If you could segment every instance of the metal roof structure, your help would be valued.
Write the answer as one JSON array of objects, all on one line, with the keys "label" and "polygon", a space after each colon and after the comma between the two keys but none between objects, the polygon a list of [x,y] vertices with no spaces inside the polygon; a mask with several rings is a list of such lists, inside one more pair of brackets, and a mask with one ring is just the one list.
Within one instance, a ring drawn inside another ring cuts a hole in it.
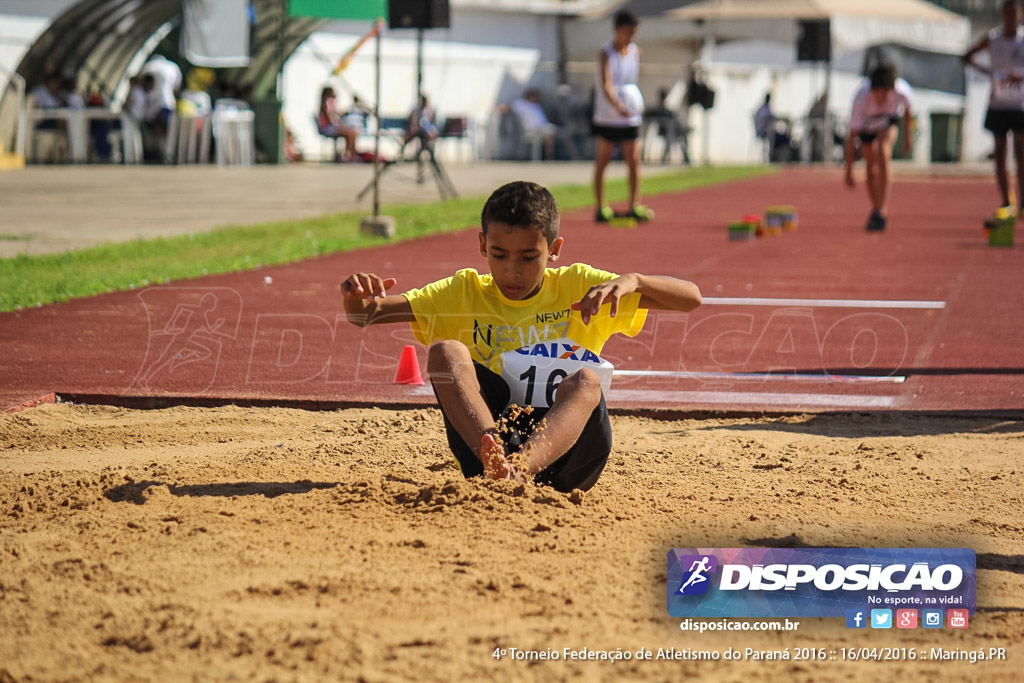
[{"label": "metal roof structure", "polygon": [[[75,74],[81,93],[94,89],[111,95],[129,75],[128,70],[148,48],[150,52],[156,47],[152,38],[171,32],[181,24],[182,0],[81,0],[56,17],[23,58],[17,70],[26,80],[30,89],[42,82],[47,73]],[[221,81],[240,89],[251,90],[257,97],[272,88],[281,63],[313,32],[327,22],[322,19],[287,16],[287,0],[254,0],[257,21],[253,28],[249,67],[221,71]]]}]

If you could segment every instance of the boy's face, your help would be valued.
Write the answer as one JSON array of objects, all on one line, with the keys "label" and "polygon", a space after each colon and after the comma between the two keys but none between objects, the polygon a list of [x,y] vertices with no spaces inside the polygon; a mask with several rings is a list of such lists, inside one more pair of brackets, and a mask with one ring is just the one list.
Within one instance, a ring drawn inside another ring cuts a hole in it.
[{"label": "boy's face", "polygon": [[638,26],[622,26],[614,28],[615,42],[621,45],[625,45],[634,41],[638,31]]},{"label": "boy's face", "polygon": [[1022,15],[1022,10],[1021,5],[1017,2],[1003,4],[1001,11],[1004,26],[1011,27],[1015,27],[1021,23]]},{"label": "boy's face", "polygon": [[512,300],[523,300],[534,296],[540,289],[543,282],[544,272],[549,262],[557,260],[563,240],[560,236],[549,246],[540,228],[515,227],[499,222],[489,223],[486,238],[481,231],[479,238],[481,255],[486,258],[495,284],[506,298]]}]

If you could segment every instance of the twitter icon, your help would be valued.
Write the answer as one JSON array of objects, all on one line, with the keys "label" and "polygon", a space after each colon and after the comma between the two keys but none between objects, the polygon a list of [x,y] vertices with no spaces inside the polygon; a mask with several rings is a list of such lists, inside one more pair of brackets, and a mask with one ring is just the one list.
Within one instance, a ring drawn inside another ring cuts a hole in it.
[{"label": "twitter icon", "polygon": [[871,627],[877,629],[892,629],[892,611],[889,609],[871,609]]}]

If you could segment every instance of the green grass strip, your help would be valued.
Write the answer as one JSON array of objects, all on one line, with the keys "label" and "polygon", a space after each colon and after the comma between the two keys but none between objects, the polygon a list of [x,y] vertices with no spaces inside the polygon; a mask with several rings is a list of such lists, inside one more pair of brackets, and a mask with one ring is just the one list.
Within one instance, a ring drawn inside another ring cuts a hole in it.
[{"label": "green grass strip", "polygon": [[[384,244],[385,240],[359,233],[359,221],[368,214],[365,210],[310,219],[220,228],[196,234],[109,244],[61,253],[0,259],[0,310],[4,312],[104,293],[199,277],[204,275],[241,271],[268,265],[289,263],[334,253]],[[485,196],[422,204],[386,205],[384,212],[395,217],[398,236],[393,242],[404,241],[442,232],[454,231],[477,225]],[[644,180],[644,196],[666,194],[751,177],[769,171],[764,167],[706,167],[650,176]],[[589,206],[593,200],[590,185],[565,185],[550,188],[563,211]],[[606,191],[610,201],[620,201],[628,197],[625,180],[609,181]]]}]

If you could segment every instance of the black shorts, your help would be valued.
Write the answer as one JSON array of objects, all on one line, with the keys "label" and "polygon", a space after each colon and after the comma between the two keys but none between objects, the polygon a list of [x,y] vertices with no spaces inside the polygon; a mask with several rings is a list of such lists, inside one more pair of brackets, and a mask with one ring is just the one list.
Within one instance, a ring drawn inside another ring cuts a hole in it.
[{"label": "black shorts", "polygon": [[614,143],[639,139],[639,126],[633,126],[620,127],[616,126],[605,126],[593,123],[591,129],[594,135]]},{"label": "black shorts", "polygon": [[987,112],[984,123],[984,127],[995,135],[999,136],[1003,136],[1012,131],[1015,133],[1024,132],[1024,111],[1016,110],[1003,110],[990,108]]},{"label": "black shorts", "polygon": [[[607,462],[612,446],[611,426],[604,395],[590,416],[580,436],[565,454],[533,477],[536,483],[550,486],[562,492],[568,492],[574,489],[589,490],[597,482]],[[523,444],[549,409],[536,408],[529,414],[522,414],[513,420],[500,420],[510,414],[506,407],[512,394],[504,379],[481,364],[473,363],[482,394],[495,420],[510,423],[501,432],[503,442],[514,451]],[[441,405],[448,442],[465,478],[484,475],[483,464],[454,428]]]},{"label": "black shorts", "polygon": [[877,138],[879,134],[891,127],[899,125],[899,117],[893,116],[889,118],[889,126],[881,130],[870,132],[858,132],[857,136],[860,142],[867,144],[873,143]]}]

